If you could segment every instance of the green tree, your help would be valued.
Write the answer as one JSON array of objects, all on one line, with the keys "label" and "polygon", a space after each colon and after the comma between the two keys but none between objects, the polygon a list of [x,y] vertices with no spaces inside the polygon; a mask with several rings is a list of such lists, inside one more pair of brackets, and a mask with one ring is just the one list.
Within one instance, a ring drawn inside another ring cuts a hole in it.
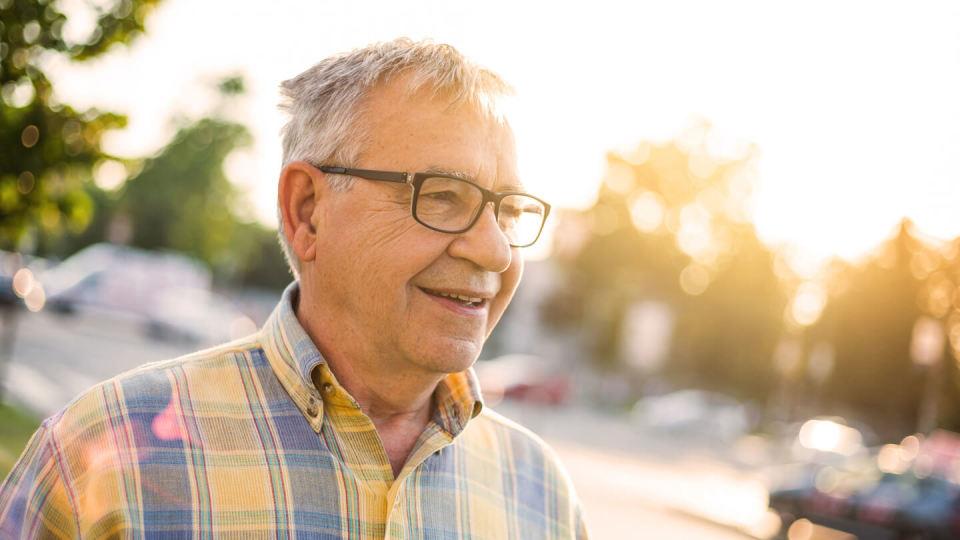
[{"label": "green tree", "polygon": [[222,112],[238,104],[233,100],[244,93],[244,82],[241,76],[231,76],[218,83],[220,97],[209,116],[196,120],[180,119],[180,126],[173,137],[155,156],[142,160],[127,160],[126,169],[132,175],[119,189],[107,191],[90,182],[85,191],[96,207],[92,223],[83,233],[64,237],[53,250],[63,256],[96,242],[111,241],[151,250],[170,250],[182,252],[206,263],[220,283],[238,286],[249,285],[276,289],[285,286],[290,280],[274,231],[243,217],[250,213],[241,211],[247,202],[225,175],[224,163],[230,154],[247,146],[252,142],[251,134],[245,126],[225,118]]},{"label": "green tree", "polygon": [[250,143],[250,134],[244,126],[217,118],[205,118],[180,129],[170,143],[155,157],[146,160],[141,171],[127,182],[119,198],[117,216],[125,216],[131,225],[130,244],[147,249],[173,249],[206,261],[221,271],[234,266],[232,244],[236,222],[232,210],[238,199],[235,190],[223,172],[223,161],[235,149]]},{"label": "green tree", "polygon": [[88,36],[75,43],[63,34],[68,15],[61,11],[59,2],[40,0],[0,0],[0,146],[6,150],[0,154],[0,248],[17,249],[27,237],[55,237],[64,233],[82,231],[92,218],[93,203],[84,188],[90,182],[92,169],[105,155],[101,147],[101,138],[106,130],[123,127],[126,119],[117,114],[95,110],[80,111],[58,102],[52,85],[43,70],[43,63],[50,54],[61,55],[78,62],[96,57],[116,46],[129,43],[142,33],[146,16],[160,0],[118,0],[111,2],[87,2],[84,7],[93,11],[96,23]]},{"label": "green tree", "polygon": [[859,265],[847,267],[835,277],[833,285],[835,291],[820,321],[811,331],[816,338],[831,342],[836,350],[836,366],[825,386],[826,409],[847,409],[873,426],[885,440],[893,440],[915,431],[928,368],[915,365],[911,356],[912,331],[917,320],[921,317],[942,321],[946,335],[940,371],[933,374],[935,389],[940,403],[938,425],[956,430],[960,427],[960,377],[955,360],[960,349],[960,238],[939,249],[920,240],[910,221],[904,220],[894,235],[877,249],[874,255]]},{"label": "green tree", "polygon": [[782,329],[782,316],[786,299],[773,268],[773,255],[758,239],[748,217],[753,148],[747,148],[738,156],[716,156],[708,150],[709,126],[703,124],[677,140],[658,145],[643,144],[631,154],[608,154],[608,172],[594,206],[574,218],[586,232],[584,242],[572,249],[561,247],[559,258],[567,273],[568,285],[548,303],[545,312],[555,325],[583,327],[589,343],[587,352],[598,365],[619,370],[629,361],[622,350],[625,315],[635,302],[651,299],[670,305],[675,315],[671,352],[662,374],[679,384],[711,388],[762,401],[774,385],[771,356]]}]

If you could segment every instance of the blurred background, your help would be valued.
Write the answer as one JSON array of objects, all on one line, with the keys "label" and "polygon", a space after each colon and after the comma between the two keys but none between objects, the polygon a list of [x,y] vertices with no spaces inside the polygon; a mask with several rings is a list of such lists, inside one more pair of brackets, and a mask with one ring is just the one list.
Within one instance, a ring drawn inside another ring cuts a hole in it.
[{"label": "blurred background", "polygon": [[529,251],[524,283],[477,365],[489,404],[536,430],[559,450],[577,485],[595,538],[954,538],[960,536],[960,235],[960,32],[960,6],[952,2],[647,2],[533,3],[483,2],[237,2],[170,0],[0,0],[0,477],[6,474],[39,422],[93,383],[148,361],[168,358],[252,332],[264,321],[290,278],[275,239],[275,192],[280,162],[278,84],[330,54],[399,35],[447,42],[511,80],[519,92],[511,105],[525,184],[559,208],[540,243]]}]

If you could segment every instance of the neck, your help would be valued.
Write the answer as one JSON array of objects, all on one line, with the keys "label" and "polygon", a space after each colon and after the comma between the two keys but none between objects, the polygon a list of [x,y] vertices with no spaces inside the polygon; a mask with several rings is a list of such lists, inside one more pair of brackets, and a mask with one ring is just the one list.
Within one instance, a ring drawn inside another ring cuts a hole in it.
[{"label": "neck", "polygon": [[330,369],[340,384],[360,405],[362,409],[377,426],[407,419],[422,418],[425,426],[431,410],[433,393],[442,378],[440,374],[420,375],[400,373],[384,368],[377,359],[362,355],[353,355],[321,348],[322,353]]},{"label": "neck", "polygon": [[340,332],[332,331],[336,322],[322,319],[322,312],[303,305],[305,295],[301,295],[301,302],[295,310],[301,325],[317,346],[327,365],[339,383],[357,402],[374,424],[389,459],[395,475],[399,473],[418,438],[430,421],[434,392],[445,374],[433,372],[405,370],[396,367],[403,364],[365,347],[366,341],[347,330]]},{"label": "neck", "polygon": [[369,363],[331,353],[324,353],[328,366],[338,381],[357,402],[374,425],[395,477],[399,475],[419,438],[428,424],[432,413],[433,394],[440,377],[419,380],[410,377],[388,376],[371,367]]}]

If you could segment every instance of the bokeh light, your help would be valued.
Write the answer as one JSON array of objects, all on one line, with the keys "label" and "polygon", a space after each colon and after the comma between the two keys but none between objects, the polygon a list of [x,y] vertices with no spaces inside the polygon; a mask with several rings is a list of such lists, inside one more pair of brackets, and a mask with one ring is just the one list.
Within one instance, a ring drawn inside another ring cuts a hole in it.
[{"label": "bokeh light", "polygon": [[41,284],[37,283],[31,289],[24,299],[25,305],[30,312],[38,312],[42,310],[46,303],[46,296],[45,291]]},{"label": "bokeh light", "polygon": [[710,221],[711,217],[709,212],[700,203],[693,203],[682,208],[679,215],[680,227],[677,233],[677,239],[678,247],[685,253],[698,260],[702,260],[707,254],[712,242],[712,230]]},{"label": "bokeh light", "polygon": [[790,313],[793,321],[802,326],[810,326],[818,320],[827,302],[827,296],[823,286],[815,282],[806,282],[800,286],[792,302]]},{"label": "bokeh light", "polygon": [[14,275],[12,284],[15,294],[21,298],[27,297],[33,289],[36,282],[32,271],[28,268],[20,268]]},{"label": "bokeh light", "polygon": [[877,455],[877,465],[880,470],[886,473],[897,474],[902,474],[909,468],[910,460],[906,459],[901,447],[894,444],[887,444],[882,446]]},{"label": "bokeh light", "polygon": [[825,452],[832,452],[850,456],[862,448],[862,436],[858,430],[831,420],[813,419],[806,422],[802,425],[799,435],[799,441],[804,448]]},{"label": "bokeh light", "polygon": [[787,536],[789,540],[813,540],[814,526],[810,521],[804,518],[800,518],[790,525]]},{"label": "bokeh light", "polygon": [[681,289],[686,293],[692,296],[696,296],[705,292],[710,283],[710,272],[703,266],[699,264],[693,263],[684,268],[680,274],[679,281]]},{"label": "bokeh light", "polygon": [[655,192],[645,191],[635,197],[630,207],[632,220],[637,229],[645,233],[652,233],[658,230],[664,222],[664,204],[662,200]]},{"label": "bokeh light", "polygon": [[121,162],[111,159],[106,159],[99,162],[94,169],[94,180],[99,188],[109,191],[114,190],[123,185],[127,178],[128,172],[125,166]]},{"label": "bokeh light", "polygon": [[930,366],[938,363],[942,359],[945,336],[942,321],[928,317],[921,317],[914,324],[910,348],[911,357],[917,365]]}]

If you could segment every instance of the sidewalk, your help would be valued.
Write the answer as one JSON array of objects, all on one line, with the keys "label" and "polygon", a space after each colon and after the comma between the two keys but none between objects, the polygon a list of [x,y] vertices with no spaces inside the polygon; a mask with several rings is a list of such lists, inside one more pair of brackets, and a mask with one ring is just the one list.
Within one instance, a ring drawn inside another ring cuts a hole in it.
[{"label": "sidewalk", "polygon": [[635,503],[640,502],[647,511],[678,513],[702,521],[706,538],[769,538],[779,529],[779,519],[767,510],[768,490],[760,473],[745,470],[730,461],[730,450],[707,445],[702,441],[685,441],[643,432],[623,418],[578,407],[542,407],[503,402],[495,410],[530,428],[549,442],[560,454],[583,498],[586,508],[601,527],[631,517],[637,510]]}]

